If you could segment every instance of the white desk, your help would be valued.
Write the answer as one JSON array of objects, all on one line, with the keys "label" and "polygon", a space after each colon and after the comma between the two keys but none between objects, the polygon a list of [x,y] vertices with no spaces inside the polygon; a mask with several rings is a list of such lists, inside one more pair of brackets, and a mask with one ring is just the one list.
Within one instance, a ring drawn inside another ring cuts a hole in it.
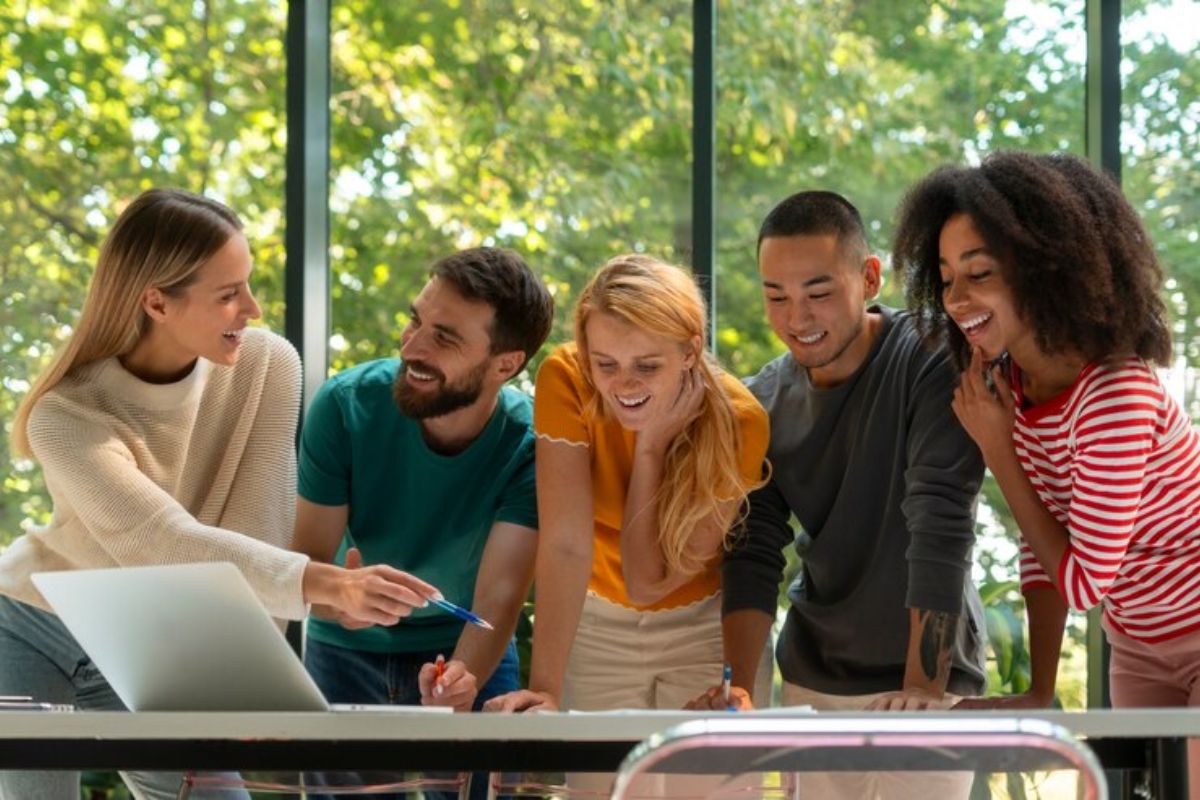
[{"label": "white desk", "polygon": [[[111,768],[160,769],[358,770],[468,770],[551,771],[614,770],[631,748],[649,735],[685,721],[714,716],[681,712],[507,715],[480,714],[456,715],[359,712],[324,713],[218,713],[14,712],[0,712],[0,768],[48,769]],[[1051,720],[1085,739],[1107,769],[1155,769],[1170,786],[1182,762],[1184,737],[1200,737],[1200,710],[1154,710],[1027,713],[1020,717]],[[822,724],[869,722],[881,731],[898,718],[965,721],[1015,716],[983,712],[955,714],[820,714]],[[765,712],[772,719],[813,716]]]}]

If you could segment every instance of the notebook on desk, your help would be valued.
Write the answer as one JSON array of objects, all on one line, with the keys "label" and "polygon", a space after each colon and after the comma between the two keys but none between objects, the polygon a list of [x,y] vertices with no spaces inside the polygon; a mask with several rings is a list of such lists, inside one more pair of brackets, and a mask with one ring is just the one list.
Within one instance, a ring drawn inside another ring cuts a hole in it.
[{"label": "notebook on desk", "polygon": [[330,705],[238,569],[229,563],[190,564],[36,573],[33,582],[127,707],[135,711],[312,711],[365,710],[422,712],[434,707]]}]

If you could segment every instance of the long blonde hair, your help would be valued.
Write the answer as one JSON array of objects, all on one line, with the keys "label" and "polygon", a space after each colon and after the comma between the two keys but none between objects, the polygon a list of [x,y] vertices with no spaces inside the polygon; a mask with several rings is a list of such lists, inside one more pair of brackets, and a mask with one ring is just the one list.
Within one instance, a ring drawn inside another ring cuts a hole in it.
[{"label": "long blonde hair", "polygon": [[122,213],[103,242],[77,327],[33,384],[16,411],[11,438],[15,454],[31,456],[27,430],[29,415],[39,399],[77,368],[108,357],[122,355],[131,351],[148,328],[149,320],[142,307],[143,292],[153,287],[169,295],[177,295],[197,279],[198,268],[215,255],[242,226],[236,215],[219,202],[181,190],[151,189],[138,196]]},{"label": "long blonde hair", "polygon": [[658,541],[668,568],[687,574],[699,572],[705,561],[687,552],[687,544],[698,524],[731,500],[742,504],[749,489],[739,471],[741,436],[733,405],[721,381],[723,370],[707,350],[707,311],[694,279],[683,269],[643,255],[622,255],[609,260],[592,278],[579,297],[575,312],[575,334],[584,380],[592,392],[586,413],[602,418],[607,413],[590,374],[586,323],[593,312],[609,313],[650,334],[685,345],[697,338],[703,343],[695,367],[706,388],[698,416],[674,439],[666,454],[662,481],[656,494]]}]

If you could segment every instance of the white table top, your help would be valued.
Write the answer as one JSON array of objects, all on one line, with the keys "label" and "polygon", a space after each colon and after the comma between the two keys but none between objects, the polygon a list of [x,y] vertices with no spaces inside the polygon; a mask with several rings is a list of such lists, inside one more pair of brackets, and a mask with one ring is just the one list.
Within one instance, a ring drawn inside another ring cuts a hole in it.
[{"label": "white table top", "polygon": [[[0,743],[7,739],[150,739],[163,740],[196,739],[382,740],[401,741],[444,740],[549,741],[637,741],[677,724],[698,719],[730,719],[729,715],[684,712],[638,711],[597,713],[511,714],[442,714],[398,711],[317,713],[297,712],[160,712],[156,713],[0,711]],[[1060,725],[1085,738],[1127,738],[1200,737],[1200,709],[1147,709],[1143,710],[1101,710],[1082,712],[1043,711],[1013,714],[995,712],[837,713],[790,713],[777,710],[740,715],[766,720],[805,719],[824,728],[885,731],[892,725],[909,725],[916,720],[935,728],[942,725],[993,724],[1003,720],[1039,719]]]}]

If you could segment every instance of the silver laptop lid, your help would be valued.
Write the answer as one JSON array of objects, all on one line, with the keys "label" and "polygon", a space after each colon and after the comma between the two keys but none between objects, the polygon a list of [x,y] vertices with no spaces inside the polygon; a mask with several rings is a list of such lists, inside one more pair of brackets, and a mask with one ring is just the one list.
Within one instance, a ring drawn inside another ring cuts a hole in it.
[{"label": "silver laptop lid", "polygon": [[38,573],[32,576],[33,582],[124,703],[134,711],[324,711],[330,707],[279,630],[236,567],[228,563],[189,564]]}]

